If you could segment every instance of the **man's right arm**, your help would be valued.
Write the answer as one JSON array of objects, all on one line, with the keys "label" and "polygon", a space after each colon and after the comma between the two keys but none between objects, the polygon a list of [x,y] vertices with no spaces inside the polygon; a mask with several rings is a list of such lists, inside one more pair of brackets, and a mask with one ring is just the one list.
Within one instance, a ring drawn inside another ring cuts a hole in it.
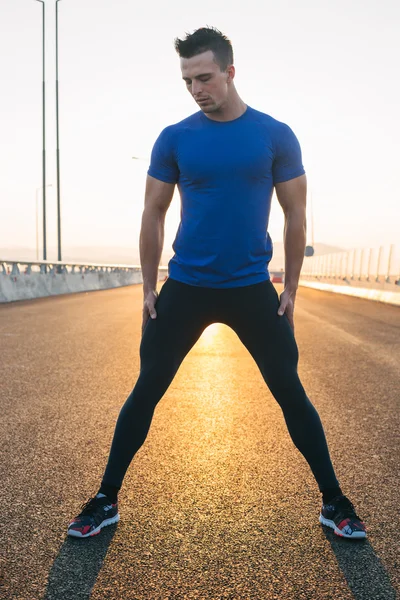
[{"label": "man's right arm", "polygon": [[145,307],[144,308],[144,326],[149,314],[154,318],[155,314],[154,303],[150,301],[153,296],[155,302],[157,292],[158,270],[164,243],[164,228],[165,216],[173,196],[175,185],[174,183],[167,183],[148,175],[146,183],[145,200],[145,206],[143,211],[139,244],[140,250],[140,257],[143,279],[143,287]]}]

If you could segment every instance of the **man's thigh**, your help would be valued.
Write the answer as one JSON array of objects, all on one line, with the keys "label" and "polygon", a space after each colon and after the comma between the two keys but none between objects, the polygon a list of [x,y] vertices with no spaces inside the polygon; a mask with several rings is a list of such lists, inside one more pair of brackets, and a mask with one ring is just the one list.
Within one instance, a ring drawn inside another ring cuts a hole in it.
[{"label": "man's thigh", "polygon": [[207,295],[204,289],[182,283],[168,278],[161,289],[155,305],[157,315],[156,319],[149,318],[146,324],[141,343],[141,356],[149,354],[166,356],[173,354],[178,356],[186,354],[198,339],[211,321],[211,303],[207,301]]},{"label": "man's thigh", "polygon": [[282,363],[297,366],[298,358],[298,350],[294,335],[286,315],[278,316],[278,310],[280,303],[278,292],[269,280],[256,285],[240,288],[240,292],[232,296],[232,302],[228,310],[229,320],[228,324],[237,334],[239,338],[253,356],[259,366],[269,364],[275,367]]}]

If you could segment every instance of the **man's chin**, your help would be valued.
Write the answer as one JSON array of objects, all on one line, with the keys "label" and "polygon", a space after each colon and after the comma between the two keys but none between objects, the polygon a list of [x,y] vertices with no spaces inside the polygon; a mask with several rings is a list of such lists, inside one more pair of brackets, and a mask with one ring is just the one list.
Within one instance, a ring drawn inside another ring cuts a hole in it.
[{"label": "man's chin", "polygon": [[212,113],[217,111],[219,107],[214,104],[215,105],[210,105],[200,106],[200,109],[205,113]]}]

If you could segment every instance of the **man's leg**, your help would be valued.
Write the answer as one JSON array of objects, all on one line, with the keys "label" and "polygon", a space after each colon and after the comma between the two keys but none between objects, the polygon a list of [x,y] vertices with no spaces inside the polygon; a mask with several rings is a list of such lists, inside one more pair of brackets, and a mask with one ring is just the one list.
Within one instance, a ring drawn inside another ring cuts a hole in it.
[{"label": "man's leg", "polygon": [[134,456],[146,439],[156,405],[167,390],[183,359],[200,336],[205,327],[212,322],[212,302],[204,289],[186,285],[168,278],[162,288],[156,303],[157,319],[150,319],[146,325],[141,342],[140,351],[141,366],[139,377],[135,386],[122,408],[117,421],[108,461],[99,492],[84,505],[82,511],[68,524],[68,535],[80,538],[86,538],[99,534],[103,527],[116,523],[119,519],[117,495],[128,467]]},{"label": "man's leg", "polygon": [[318,413],[307,396],[299,378],[297,370],[298,358],[298,348],[286,315],[278,316],[279,300],[277,292],[270,281],[259,284],[235,289],[229,307],[229,324],[235,331],[255,360],[267,385],[282,409],[289,432],[295,445],[307,461],[322,492],[332,490],[333,495],[341,494],[331,461],[323,428]]},{"label": "man's leg", "polygon": [[100,491],[104,493],[119,489],[131,461],[146,439],[156,405],[163,396],[173,379],[182,361],[210,322],[209,309],[202,289],[168,279],[161,289],[156,305],[157,316],[155,320],[150,319],[146,325],[140,347],[141,368],[137,382],[122,408],[117,421],[108,461],[103,478]]},{"label": "man's leg", "polygon": [[359,541],[366,537],[366,527],[356,512],[350,500],[342,494],[331,462],[324,432],[318,413],[308,398],[297,374],[298,350],[293,333],[286,315],[278,316],[279,297],[272,283],[267,282],[241,289],[231,304],[230,317],[233,327],[254,358],[270,390],[282,408],[288,429],[294,443],[307,461],[313,473],[324,498],[319,518],[320,523],[333,529],[336,535]]}]

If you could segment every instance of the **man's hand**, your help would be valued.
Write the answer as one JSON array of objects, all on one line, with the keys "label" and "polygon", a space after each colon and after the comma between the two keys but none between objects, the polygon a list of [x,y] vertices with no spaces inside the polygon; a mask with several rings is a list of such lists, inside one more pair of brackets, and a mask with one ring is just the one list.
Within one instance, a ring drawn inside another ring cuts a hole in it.
[{"label": "man's hand", "polygon": [[145,327],[149,318],[149,317],[153,319],[157,318],[157,313],[155,309],[155,305],[158,297],[158,292],[155,290],[151,290],[144,293],[143,315],[142,320],[142,335],[143,335]]},{"label": "man's hand", "polygon": [[280,306],[278,310],[278,315],[281,316],[285,313],[287,317],[290,325],[294,333],[294,305],[295,301],[296,291],[290,291],[289,289],[285,289],[280,296]]}]

